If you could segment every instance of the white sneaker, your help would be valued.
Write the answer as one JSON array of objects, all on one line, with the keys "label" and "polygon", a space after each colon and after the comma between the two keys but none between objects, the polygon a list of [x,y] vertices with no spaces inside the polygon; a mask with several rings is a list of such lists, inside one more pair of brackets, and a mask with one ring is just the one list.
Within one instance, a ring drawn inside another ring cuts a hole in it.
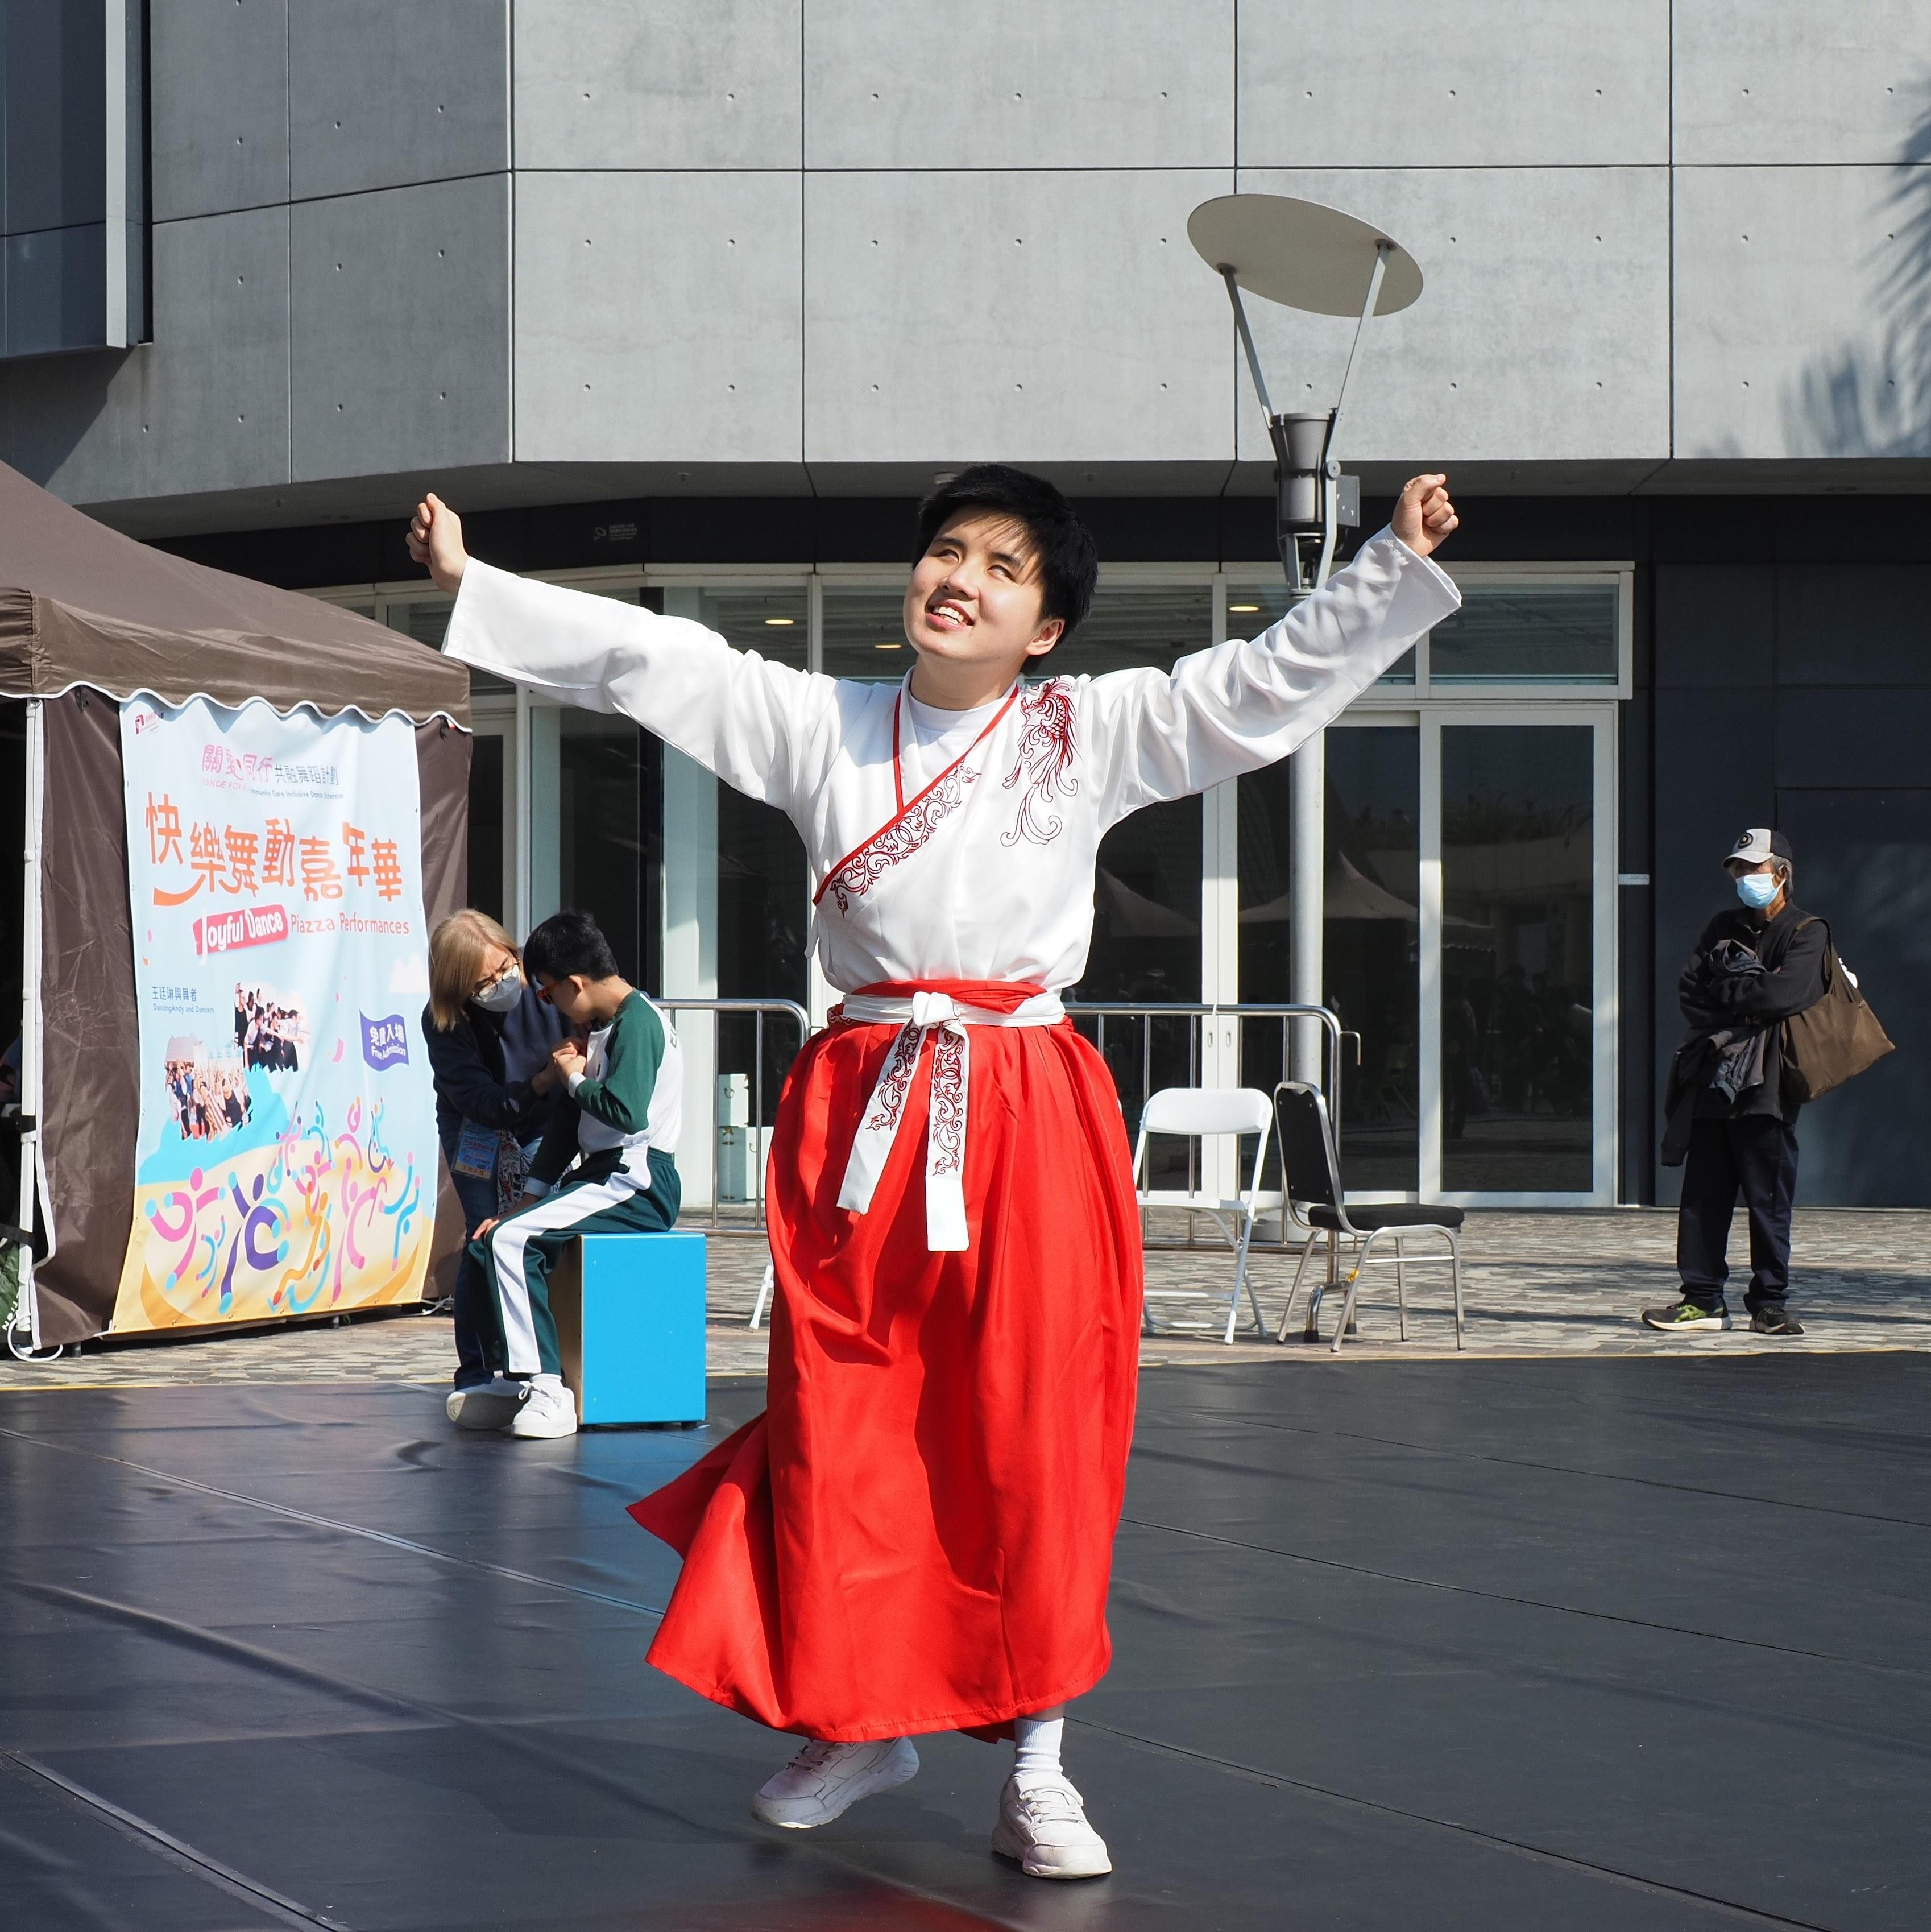
[{"label": "white sneaker", "polygon": [[765,1822],[787,1828],[809,1829],[835,1820],[855,1802],[908,1781],[919,1769],[919,1759],[909,1738],[853,1743],[810,1742],[760,1787],[752,1804],[753,1815]]},{"label": "white sneaker", "polygon": [[994,1854],[1018,1862],[1027,1875],[1043,1878],[1068,1879],[1102,1876],[1111,1871],[1106,1845],[1087,1821],[1081,1794],[1063,1775],[1033,1778],[1022,1786],[1015,1776],[1009,1776],[1001,1792],[999,1819],[991,1839]]},{"label": "white sneaker", "polygon": [[499,1376],[490,1382],[452,1390],[445,1401],[445,1414],[450,1420],[463,1428],[478,1430],[500,1430],[507,1427],[514,1418],[523,1398],[525,1384],[519,1381]]},{"label": "white sneaker", "polygon": [[567,1437],[577,1433],[578,1426],[574,1396],[558,1377],[538,1374],[525,1384],[526,1392],[508,1426],[508,1433],[517,1438],[547,1439]]}]

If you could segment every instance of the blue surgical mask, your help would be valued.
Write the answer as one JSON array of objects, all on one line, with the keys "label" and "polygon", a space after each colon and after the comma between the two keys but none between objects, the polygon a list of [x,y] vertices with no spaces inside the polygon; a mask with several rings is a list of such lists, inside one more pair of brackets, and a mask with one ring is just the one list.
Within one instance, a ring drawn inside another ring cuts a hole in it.
[{"label": "blue surgical mask", "polygon": [[1736,880],[1736,890],[1740,900],[1747,906],[1759,910],[1766,908],[1776,897],[1782,882],[1774,873],[1752,872],[1740,875]]}]

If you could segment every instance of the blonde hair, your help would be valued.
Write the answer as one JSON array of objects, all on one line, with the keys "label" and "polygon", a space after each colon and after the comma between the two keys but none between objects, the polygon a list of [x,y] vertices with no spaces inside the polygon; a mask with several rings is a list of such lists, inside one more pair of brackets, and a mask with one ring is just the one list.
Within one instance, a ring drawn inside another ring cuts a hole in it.
[{"label": "blonde hair", "polygon": [[457,1024],[482,974],[485,957],[492,946],[502,948],[520,966],[520,954],[508,933],[494,919],[475,909],[465,908],[448,916],[436,927],[429,944],[430,1012],[438,1030],[448,1030]]}]

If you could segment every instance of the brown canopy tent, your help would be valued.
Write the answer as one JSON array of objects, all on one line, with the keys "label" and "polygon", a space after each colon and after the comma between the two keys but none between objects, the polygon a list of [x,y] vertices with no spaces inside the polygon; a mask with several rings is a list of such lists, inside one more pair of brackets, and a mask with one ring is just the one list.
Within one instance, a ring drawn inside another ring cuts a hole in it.
[{"label": "brown canopy tent", "polygon": [[[260,698],[282,713],[304,706],[326,718],[352,709],[375,718],[400,712],[414,724],[420,783],[424,913],[432,922],[463,903],[466,878],[469,696],[465,667],[345,610],[170,556],[110,531],[0,464],[0,848],[25,854],[20,890],[0,889],[0,1004],[19,1000],[19,1225],[37,1227],[45,1257],[22,1272],[22,1294],[7,1342],[16,1352],[76,1342],[103,1332],[112,1311],[135,1200],[138,1036],[119,731],[119,701],[142,692],[174,705],[199,696],[230,707]],[[438,1207],[437,1265],[447,1267],[461,1233],[445,1177]]]}]

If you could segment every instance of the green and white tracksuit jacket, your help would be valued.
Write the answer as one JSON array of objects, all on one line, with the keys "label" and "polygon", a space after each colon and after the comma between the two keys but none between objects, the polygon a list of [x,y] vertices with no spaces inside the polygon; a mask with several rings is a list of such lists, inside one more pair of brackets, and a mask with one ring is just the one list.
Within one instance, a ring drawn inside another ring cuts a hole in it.
[{"label": "green and white tracksuit jacket", "polygon": [[504,1368],[511,1375],[561,1372],[556,1330],[547,1298],[547,1276],[568,1240],[584,1234],[664,1231],[675,1224],[681,1192],[673,1157],[681,1127],[684,1066],[676,1036],[661,1012],[641,992],[631,992],[610,1024],[589,1036],[584,1072],[574,1078],[532,1162],[526,1190],[543,1197],[500,1220],[479,1244],[500,1312]]}]

